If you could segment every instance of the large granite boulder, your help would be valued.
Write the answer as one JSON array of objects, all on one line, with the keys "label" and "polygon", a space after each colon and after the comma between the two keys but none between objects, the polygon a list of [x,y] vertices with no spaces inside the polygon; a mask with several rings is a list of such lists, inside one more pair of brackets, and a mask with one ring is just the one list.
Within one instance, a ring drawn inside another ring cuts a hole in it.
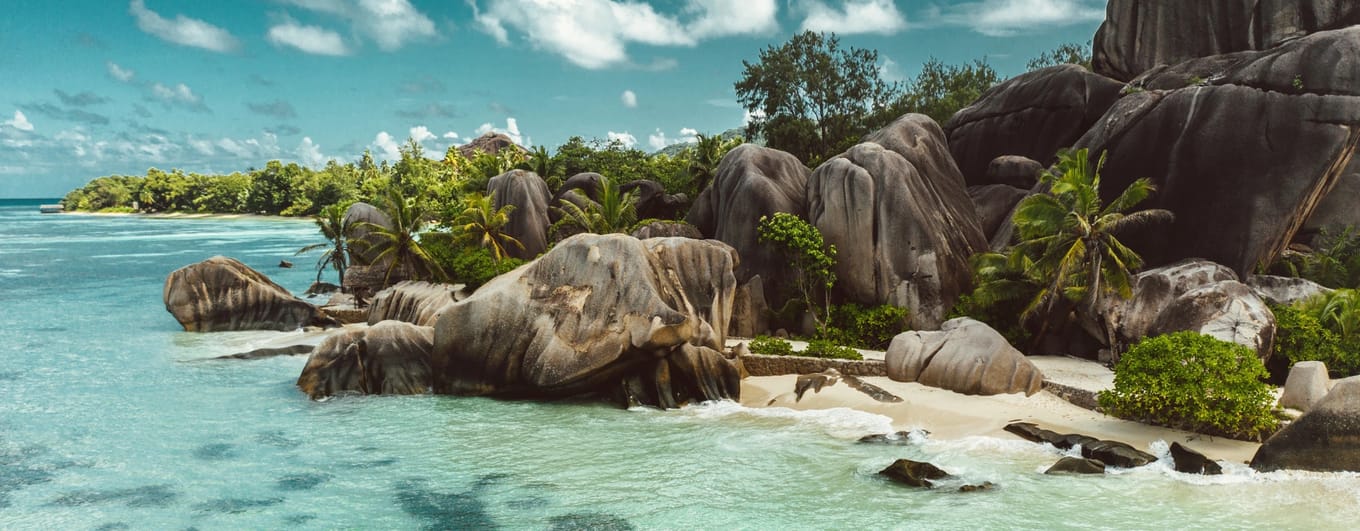
[{"label": "large granite boulder", "polygon": [[1317,283],[1303,278],[1274,276],[1268,275],[1249,275],[1246,282],[1257,295],[1270,304],[1275,305],[1289,305],[1319,296],[1331,293],[1333,290]]},{"label": "large granite boulder", "polygon": [[976,102],[953,115],[943,126],[948,135],[948,145],[968,185],[1001,184],[1017,184],[987,178],[989,166],[996,157],[1011,155],[1023,156],[1043,164],[1050,164],[1059,150],[1072,146],[1118,100],[1123,84],[1070,64],[1051,67],[1019,75],[988,90]]},{"label": "large granite boulder", "polygon": [[1258,450],[1251,462],[1252,468],[1262,471],[1289,469],[1360,472],[1360,376],[1337,381],[1328,394],[1301,417],[1266,440]]},{"label": "large granite boulder", "polygon": [[820,230],[827,243],[837,248],[835,296],[840,300],[869,305],[891,304],[909,309],[914,328],[936,328],[970,280],[969,256],[987,247],[978,218],[937,124],[925,115],[909,114],[842,154],[827,161],[813,172],[808,183],[809,221]]},{"label": "large granite boulder", "polygon": [[940,331],[916,331],[904,332],[893,339],[885,355],[888,376],[895,381],[913,382],[971,395],[989,395],[1015,393],[1035,394],[1041,389],[1043,378],[1042,372],[1020,352],[1007,343],[1004,337],[985,324],[968,318],[957,318],[944,323]]},{"label": "large granite boulder", "polygon": [[360,265],[372,264],[377,258],[378,251],[374,248],[382,241],[375,236],[370,236],[374,231],[374,226],[392,228],[392,221],[387,214],[373,205],[363,202],[355,202],[347,209],[343,218],[342,224],[350,228],[349,238],[351,242],[348,246],[350,263]]},{"label": "large granite boulder", "polygon": [[510,255],[522,259],[531,259],[547,250],[547,233],[550,225],[549,210],[551,196],[546,182],[535,173],[522,170],[512,170],[489,180],[487,193],[493,197],[493,208],[499,209],[507,205],[514,205],[505,232],[519,241],[524,247],[510,246],[507,250]]},{"label": "large granite boulder", "polygon": [[515,142],[512,138],[505,134],[494,132],[488,132],[464,145],[458,147],[460,154],[465,158],[472,159],[478,151],[493,155],[498,154],[501,150],[510,149],[522,152],[527,152],[527,150]]},{"label": "large granite boulder", "polygon": [[232,258],[217,256],[175,270],[166,279],[163,291],[163,299],[166,308],[183,327],[185,331],[198,332],[257,330],[292,330],[307,326],[335,326],[335,322],[326,316],[315,306],[296,297],[261,273]]},{"label": "large granite boulder", "polygon": [[1098,312],[1100,323],[1091,330],[1100,340],[1109,339],[1104,333],[1112,332],[1121,347],[1133,344],[1145,337],[1189,330],[1252,348],[1264,362],[1270,357],[1274,345],[1275,319],[1267,304],[1249,287],[1238,281],[1236,273],[1223,265],[1201,260],[1189,260],[1139,273],[1132,283],[1132,297],[1126,300],[1107,296]]},{"label": "large granite boulder", "polygon": [[1360,199],[1360,158],[1353,157],[1351,163],[1335,186],[1322,200],[1296,236],[1294,240],[1316,245],[1316,240],[1324,234],[1338,234],[1349,228],[1360,227],[1360,208],[1356,208],[1357,199]]},{"label": "large granite boulder", "polygon": [[1045,168],[1043,164],[1027,157],[1015,155],[1003,155],[995,158],[988,165],[985,177],[985,182],[996,183],[1029,190],[1037,183]]},{"label": "large granite boulder", "polygon": [[406,281],[394,285],[375,295],[370,305],[367,321],[370,326],[382,321],[394,320],[424,326],[432,327],[445,306],[466,297],[461,285],[441,284],[422,281]]},{"label": "large granite boulder", "polygon": [[1279,403],[1280,407],[1291,408],[1305,412],[1311,409],[1327,395],[1331,383],[1326,365],[1320,361],[1302,361],[1296,363],[1290,368]]},{"label": "large granite boulder", "polygon": [[742,259],[735,274],[741,284],[758,275],[781,286],[791,285],[787,263],[773,247],[759,243],[757,230],[760,218],[784,212],[807,218],[807,184],[810,172],[795,156],[784,152],[751,144],[745,144],[732,150],[722,159],[711,185],[698,196],[685,221],[696,227],[705,238],[720,240],[736,249]]},{"label": "large granite boulder", "polygon": [[732,249],[714,243],[687,239],[639,240],[630,236],[582,234],[566,239],[532,263],[489,281],[469,298],[447,307],[436,323],[432,364],[436,393],[546,398],[593,393],[613,394],[623,403],[673,407],[686,402],[739,397],[740,367],[720,354],[726,322],[708,322],[704,316],[720,321],[730,313],[731,292],[735,288]]},{"label": "large granite boulder", "polygon": [[1140,207],[1169,209],[1176,215],[1174,224],[1149,228],[1124,240],[1155,267],[1193,256],[1224,264],[1243,275],[1277,258],[1351,162],[1360,130],[1360,40],[1360,27],[1313,34],[1264,52],[1246,52],[1220,66],[1220,70],[1204,78],[1204,84],[1164,91],[1150,90],[1123,97],[1076,145],[1090,149],[1093,158],[1106,151],[1109,157],[1102,173],[1102,193],[1108,201],[1137,178],[1150,178],[1159,190]]},{"label": "large granite boulder", "polygon": [[1001,184],[968,187],[968,194],[975,208],[983,234],[990,241],[1004,225],[1009,225],[1015,209],[1022,200],[1030,194],[1029,190]]},{"label": "large granite boulder", "polygon": [[619,189],[623,193],[635,192],[635,207],[639,219],[653,219],[668,220],[675,219],[684,212],[689,203],[689,198],[684,193],[668,194],[662,184],[649,180],[636,180],[622,184]]},{"label": "large granite boulder", "polygon": [[395,321],[383,321],[368,327],[348,328],[329,337],[313,350],[296,384],[305,393],[314,400],[347,392],[405,395],[429,393],[432,381],[429,360],[433,339],[433,328]]},{"label": "large granite boulder", "polygon": [[572,204],[579,208],[585,209],[594,203],[598,203],[601,183],[607,179],[599,173],[586,172],[569,177],[563,184],[549,202],[549,222],[556,223],[563,215],[564,201]]}]

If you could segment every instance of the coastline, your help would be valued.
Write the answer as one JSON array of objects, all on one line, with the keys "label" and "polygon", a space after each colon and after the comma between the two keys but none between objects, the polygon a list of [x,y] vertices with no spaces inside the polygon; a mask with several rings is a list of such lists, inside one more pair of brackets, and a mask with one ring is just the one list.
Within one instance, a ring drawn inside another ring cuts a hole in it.
[{"label": "coastline", "polygon": [[99,212],[77,211],[65,211],[57,214],[61,215],[115,217],[135,217],[151,219],[187,220],[204,219],[245,220],[274,221],[311,221],[311,217],[300,217],[239,213],[186,213],[178,212],[156,213],[126,212]]}]

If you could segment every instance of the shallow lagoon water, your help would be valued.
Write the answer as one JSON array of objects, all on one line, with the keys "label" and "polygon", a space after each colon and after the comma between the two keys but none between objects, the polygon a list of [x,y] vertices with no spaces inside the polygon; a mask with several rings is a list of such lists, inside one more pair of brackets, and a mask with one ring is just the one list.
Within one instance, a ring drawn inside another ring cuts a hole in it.
[{"label": "shallow lagoon water", "polygon": [[[236,257],[298,293],[314,278],[313,257],[292,257],[291,251],[320,238],[309,221],[249,219],[156,219],[123,216],[39,215],[35,203],[0,203],[0,431],[0,529],[480,528],[534,529],[1109,528],[1352,528],[1360,515],[1360,475],[1256,472],[1231,464],[1223,477],[1179,475],[1164,464],[1097,477],[1048,477],[1040,474],[1061,452],[1029,443],[980,437],[893,447],[857,445],[856,437],[890,430],[887,418],[846,410],[800,412],[778,409],[752,410],[729,403],[706,404],[678,411],[622,410],[586,401],[539,403],[444,397],[343,397],[314,403],[292,387],[305,357],[215,361],[206,358],[246,351],[297,333],[187,334],[164,309],[160,296],[164,278],[173,269],[219,254]],[[879,479],[874,472],[900,457],[929,460],[962,478],[933,491],[898,488]],[[999,485],[994,491],[963,494],[953,488],[986,480]],[[278,269],[281,258],[298,263],[295,269]]]}]

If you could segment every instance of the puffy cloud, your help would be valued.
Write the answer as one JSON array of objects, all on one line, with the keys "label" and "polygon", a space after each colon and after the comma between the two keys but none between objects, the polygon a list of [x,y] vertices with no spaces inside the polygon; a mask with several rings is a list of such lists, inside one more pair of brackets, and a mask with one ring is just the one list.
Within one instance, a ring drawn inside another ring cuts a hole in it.
[{"label": "puffy cloud", "polygon": [[34,126],[27,118],[25,114],[20,110],[16,110],[13,119],[11,120],[4,121],[3,124],[22,131],[34,131]]},{"label": "puffy cloud", "polygon": [[1105,15],[1105,2],[1101,0],[983,0],[967,2],[933,12],[933,22],[966,27],[988,36],[1006,36],[1029,32],[1036,32],[1051,28],[1102,20]]},{"label": "puffy cloud", "polygon": [[687,137],[694,137],[698,135],[698,131],[692,128],[682,128],[680,131],[681,135]]},{"label": "puffy cloud", "polygon": [[458,133],[452,131],[448,131],[442,135],[442,138],[449,140],[457,141],[461,138]]},{"label": "puffy cloud", "polygon": [[381,131],[376,136],[374,140],[370,145],[370,149],[373,151],[377,158],[392,161],[396,161],[400,159],[400,151],[398,141],[385,131]]},{"label": "puffy cloud", "polygon": [[266,116],[270,116],[282,119],[293,118],[297,116],[295,109],[289,102],[280,99],[269,102],[247,102],[246,105],[249,110],[254,113]]},{"label": "puffy cloud", "polygon": [[106,64],[109,75],[116,80],[124,83],[129,82],[134,78],[135,74],[134,70],[126,69],[109,60]]},{"label": "puffy cloud", "polygon": [[481,29],[502,44],[509,44],[510,29],[523,33],[533,47],[555,53],[584,68],[595,69],[628,64],[627,46],[634,43],[656,46],[695,46],[699,40],[730,35],[768,32],[776,28],[775,15],[777,8],[775,0],[688,0],[682,12],[689,20],[683,23],[679,18],[658,13],[648,4],[628,1],[608,0],[579,0],[572,2],[553,0],[488,0],[484,9],[473,1],[474,20]]},{"label": "puffy cloud", "polygon": [[172,20],[163,17],[147,8],[143,0],[131,0],[129,10],[136,20],[139,29],[169,42],[181,45],[200,48],[221,53],[233,51],[239,46],[238,40],[225,30],[203,21],[178,15]]},{"label": "puffy cloud", "polygon": [[873,33],[887,35],[894,34],[906,28],[907,22],[892,0],[844,0],[839,7],[832,7],[820,0],[807,0],[800,4],[806,15],[801,25],[802,29],[818,32],[832,32],[844,35]]},{"label": "puffy cloud", "polygon": [[203,102],[201,97],[195,93],[185,83],[179,83],[172,87],[157,82],[152,84],[149,89],[151,94],[155,99],[159,100],[168,107],[182,107],[197,112],[208,112],[209,110]]},{"label": "puffy cloud", "polygon": [[355,31],[369,38],[385,51],[397,50],[409,42],[437,36],[433,21],[417,9],[407,0],[282,0],[287,3],[309,10],[342,18],[350,22]]},{"label": "puffy cloud", "polygon": [[480,136],[490,132],[504,134],[513,140],[518,145],[526,145],[530,138],[522,136],[519,129],[515,118],[506,118],[506,128],[495,128],[491,123],[485,123],[477,128],[476,134]]},{"label": "puffy cloud", "polygon": [[409,133],[410,138],[414,139],[416,143],[421,143],[438,138],[435,134],[433,134],[426,126],[423,125],[410,128]]},{"label": "puffy cloud", "polygon": [[648,144],[654,151],[663,149],[673,143],[667,139],[665,133],[658,129],[656,131],[648,136]]},{"label": "puffy cloud", "polygon": [[626,148],[631,148],[637,144],[637,140],[635,136],[627,132],[617,133],[613,131],[607,131],[607,137],[608,141],[613,142],[617,141]]},{"label": "puffy cloud", "polygon": [[277,136],[272,133],[264,132],[260,138],[236,139],[223,137],[215,143],[216,147],[241,159],[257,165],[269,159],[277,158],[281,151],[278,145]]},{"label": "puffy cloud", "polygon": [[624,106],[628,108],[636,108],[638,103],[636,94],[631,90],[625,90],[621,95],[621,101]]},{"label": "puffy cloud", "polygon": [[310,137],[304,137],[295,150],[295,155],[300,164],[313,168],[323,167],[328,159],[322,153],[319,145],[313,142]]},{"label": "puffy cloud", "polygon": [[336,32],[317,26],[301,25],[290,20],[270,27],[265,38],[274,45],[291,47],[308,54],[331,56],[344,56],[350,53],[341,36]]}]

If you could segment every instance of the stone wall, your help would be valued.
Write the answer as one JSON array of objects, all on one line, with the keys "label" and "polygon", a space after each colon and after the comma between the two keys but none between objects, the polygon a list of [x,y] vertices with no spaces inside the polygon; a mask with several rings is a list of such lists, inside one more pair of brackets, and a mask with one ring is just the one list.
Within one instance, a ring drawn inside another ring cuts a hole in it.
[{"label": "stone wall", "polygon": [[822,372],[834,368],[843,375],[860,376],[887,376],[886,365],[882,360],[868,360],[858,361],[854,360],[826,359],[794,356],[742,355],[741,361],[750,376],[773,376],[791,374],[809,374]]}]

